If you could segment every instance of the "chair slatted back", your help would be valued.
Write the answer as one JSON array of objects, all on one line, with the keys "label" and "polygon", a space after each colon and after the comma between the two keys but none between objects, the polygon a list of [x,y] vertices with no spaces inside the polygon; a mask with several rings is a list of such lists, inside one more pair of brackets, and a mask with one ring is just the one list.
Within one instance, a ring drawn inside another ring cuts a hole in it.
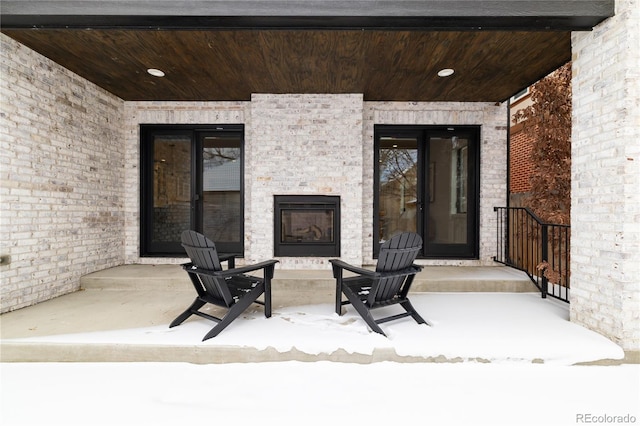
[{"label": "chair slatted back", "polygon": [[[418,234],[410,232],[406,232],[393,237],[381,245],[380,251],[376,268],[376,272],[392,272],[401,270],[410,267],[414,262],[422,246],[422,239]],[[397,276],[395,277],[381,278],[369,294],[368,301],[370,305],[392,299],[400,290],[408,276]]]},{"label": "chair slatted back", "polygon": [[[192,263],[199,268],[214,271],[221,271],[222,269],[217,250],[213,241],[194,231],[188,230],[181,234],[182,245],[185,249]],[[198,274],[198,278],[203,287],[204,291],[210,296],[223,301],[228,307],[233,303],[233,298],[228,288],[223,279],[203,274]]]}]

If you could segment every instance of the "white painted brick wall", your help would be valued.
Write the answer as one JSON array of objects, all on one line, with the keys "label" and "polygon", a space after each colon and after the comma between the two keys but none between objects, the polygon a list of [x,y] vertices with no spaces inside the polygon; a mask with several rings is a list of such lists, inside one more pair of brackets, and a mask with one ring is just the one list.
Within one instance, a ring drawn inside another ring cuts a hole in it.
[{"label": "white painted brick wall", "polygon": [[640,351],[640,101],[640,6],[637,0],[617,0],[616,15],[602,23],[591,32],[573,33],[573,112],[572,163],[571,320],[603,334],[621,345],[627,351]]},{"label": "white painted brick wall", "polygon": [[[494,206],[505,205],[506,183],[506,107],[487,103],[435,103],[363,102],[361,94],[334,95],[328,94],[299,95],[254,94],[250,102],[206,102],[186,103],[164,102],[130,102],[125,105],[127,158],[126,209],[127,261],[134,263],[154,263],[179,262],[185,259],[139,258],[139,201],[137,191],[139,187],[139,124],[245,123],[245,262],[253,262],[273,257],[273,195],[341,195],[341,258],[357,264],[374,264],[372,234],[373,222],[373,124],[481,125],[481,236],[479,260],[441,260],[419,261],[426,264],[467,265],[496,265],[492,260],[495,248],[495,219]],[[328,268],[327,258],[282,258],[278,267],[283,269]]]},{"label": "white painted brick wall", "polygon": [[79,276],[101,269],[122,264],[124,260],[123,172],[124,154],[121,129],[123,101],[115,97],[4,35],[0,35],[1,94],[0,125],[0,255],[10,256],[12,263],[0,265],[0,291],[1,313],[40,302],[79,289]]},{"label": "white painted brick wall", "polygon": [[[246,158],[250,172],[247,183],[250,211],[247,218],[247,258],[253,260],[273,257],[273,195],[339,195],[341,199],[341,257],[346,261],[360,263],[362,258],[362,118],[363,98],[361,94],[334,95],[330,94],[293,95],[253,94],[251,104],[252,124]],[[312,268],[328,268],[327,258],[282,258],[279,266],[285,269]]]}]

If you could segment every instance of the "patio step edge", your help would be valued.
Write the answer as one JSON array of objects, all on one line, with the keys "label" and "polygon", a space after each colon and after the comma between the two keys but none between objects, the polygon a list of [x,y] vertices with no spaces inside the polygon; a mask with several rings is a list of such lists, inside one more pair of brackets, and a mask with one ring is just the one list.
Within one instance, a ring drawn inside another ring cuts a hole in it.
[{"label": "patio step edge", "polygon": [[[524,273],[505,267],[453,267],[427,266],[417,275],[412,286],[412,292],[534,292],[538,290]],[[80,285],[84,290],[140,290],[193,291],[188,276],[179,265],[124,265],[81,276]],[[274,292],[294,290],[303,293],[332,293],[335,288],[335,281],[330,270],[276,270],[272,285]]]}]

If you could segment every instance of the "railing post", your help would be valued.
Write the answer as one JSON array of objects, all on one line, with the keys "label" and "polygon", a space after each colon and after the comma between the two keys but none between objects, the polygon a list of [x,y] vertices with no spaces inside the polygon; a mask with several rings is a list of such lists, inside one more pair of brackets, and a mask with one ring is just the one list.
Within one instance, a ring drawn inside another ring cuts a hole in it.
[{"label": "railing post", "polygon": [[[548,247],[548,227],[546,223],[541,224],[541,229],[542,237],[541,235],[542,245],[541,250],[543,262],[547,262],[547,265],[549,265]],[[541,294],[542,298],[546,298],[548,291],[548,280],[545,274],[546,270],[542,270],[542,277]]]},{"label": "railing post", "polygon": [[496,255],[493,258],[494,261],[499,261],[498,256],[500,252],[500,240],[501,242],[500,235],[501,223],[500,219],[499,208],[494,206],[493,211],[496,212],[496,252],[495,250]]}]

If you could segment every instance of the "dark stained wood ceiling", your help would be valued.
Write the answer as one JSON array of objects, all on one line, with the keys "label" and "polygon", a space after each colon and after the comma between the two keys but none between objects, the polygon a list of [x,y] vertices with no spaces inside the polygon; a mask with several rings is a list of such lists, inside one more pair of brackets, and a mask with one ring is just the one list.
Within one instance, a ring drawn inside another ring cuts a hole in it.
[{"label": "dark stained wood ceiling", "polygon": [[[196,29],[174,30],[126,29],[6,29],[2,32],[124,100],[210,101],[249,100],[252,93],[363,93],[365,101],[503,101],[571,59],[570,31],[435,31],[358,29]],[[167,74],[162,78],[153,77],[146,73],[147,68],[159,68]],[[454,68],[455,74],[447,78],[437,77],[437,71],[443,68]]]}]

